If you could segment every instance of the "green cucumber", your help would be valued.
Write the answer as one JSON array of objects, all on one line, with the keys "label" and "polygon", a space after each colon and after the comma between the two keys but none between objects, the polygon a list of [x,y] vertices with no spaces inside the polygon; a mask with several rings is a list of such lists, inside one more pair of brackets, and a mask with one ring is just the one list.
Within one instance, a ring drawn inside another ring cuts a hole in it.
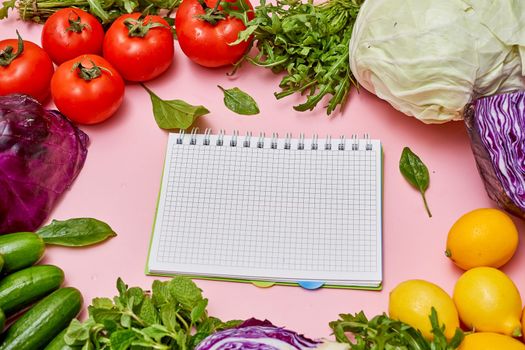
[{"label": "green cucumber", "polygon": [[63,330],[67,327],[73,318],[79,313],[82,303],[82,297],[80,293],[77,289],[70,287],[58,289],[35,304],[32,308],[27,311],[4,332],[0,346],[0,350],[29,350],[42,349],[51,341]]},{"label": "green cucumber", "polygon": [[39,261],[44,254],[45,246],[43,239],[35,233],[31,232],[19,232],[4,235],[0,235],[0,253],[3,257],[4,261],[3,272],[8,273],[19,270],[32,265]]},{"label": "green cucumber", "polygon": [[44,297],[61,286],[64,280],[64,272],[58,267],[51,265],[36,265],[18,271],[4,277],[0,282],[0,307],[4,312],[7,317],[12,315]]},{"label": "green cucumber", "polygon": [[64,337],[67,331],[66,327],[62,332],[57,335],[44,349],[45,350],[71,350],[80,349],[83,347],[81,346],[71,346],[67,345],[64,339]]}]

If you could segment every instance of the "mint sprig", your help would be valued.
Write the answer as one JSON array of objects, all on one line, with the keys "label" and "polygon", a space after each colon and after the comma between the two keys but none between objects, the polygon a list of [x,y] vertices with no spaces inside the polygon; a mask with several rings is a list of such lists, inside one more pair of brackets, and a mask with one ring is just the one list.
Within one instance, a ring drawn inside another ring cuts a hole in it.
[{"label": "mint sprig", "polygon": [[206,309],[208,300],[203,297],[201,291],[191,279],[180,276],[168,281],[154,281],[150,292],[137,287],[129,287],[119,278],[116,283],[119,294],[112,299],[106,298],[95,298],[88,308],[89,316],[87,320],[82,323],[76,320],[71,323],[64,337],[66,344],[84,349],[111,349],[122,350],[134,348],[169,349],[193,349],[202,339],[219,330],[237,326],[242,321],[235,321],[223,322],[217,318],[208,316]]}]

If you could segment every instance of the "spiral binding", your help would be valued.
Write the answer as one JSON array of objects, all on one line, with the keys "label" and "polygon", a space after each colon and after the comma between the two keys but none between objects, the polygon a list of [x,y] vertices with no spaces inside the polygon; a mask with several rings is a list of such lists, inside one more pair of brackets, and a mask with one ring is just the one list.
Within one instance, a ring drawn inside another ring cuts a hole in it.
[{"label": "spiral binding", "polygon": [[[239,131],[235,130],[231,136],[229,143],[229,147],[237,147],[239,143],[243,148],[250,148],[252,144],[252,133],[247,131],[244,137],[239,137]],[[364,149],[370,152],[373,148],[372,141],[368,133],[365,133],[361,142],[364,142]],[[211,136],[212,130],[206,127],[201,144],[207,146],[211,144]],[[293,137],[292,133],[286,133],[284,140],[284,150],[292,150],[292,141]],[[346,136],[341,135],[336,145],[336,150],[347,150],[347,143]],[[359,145],[360,141],[357,135],[353,134],[350,141],[350,149],[356,151],[360,149]],[[193,128],[189,136],[189,145],[197,145],[198,128]],[[310,150],[318,150],[320,145],[318,134],[313,134],[311,139]],[[264,148],[265,144],[266,136],[264,132],[260,132],[256,142],[256,148]],[[224,146],[225,130],[220,129],[215,142],[217,146]],[[300,133],[297,142],[297,150],[305,150],[305,133]],[[270,149],[277,149],[279,137],[278,133],[274,132],[270,139]],[[331,135],[326,135],[324,145],[324,150],[332,150],[333,143]],[[186,135],[185,130],[181,129],[176,139],[176,144],[182,144]]]}]

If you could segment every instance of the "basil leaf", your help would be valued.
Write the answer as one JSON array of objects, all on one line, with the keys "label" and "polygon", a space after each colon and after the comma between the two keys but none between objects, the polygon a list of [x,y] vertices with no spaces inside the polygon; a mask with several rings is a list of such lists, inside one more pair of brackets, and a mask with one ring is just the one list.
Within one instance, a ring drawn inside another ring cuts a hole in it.
[{"label": "basil leaf", "polygon": [[254,115],[260,112],[259,108],[255,100],[249,95],[236,87],[229,89],[225,89],[221,86],[217,86],[222,90],[224,94],[224,103],[227,108],[234,112],[238,114],[245,115]]},{"label": "basil leaf", "polygon": [[186,129],[190,127],[198,117],[208,114],[209,110],[202,105],[196,106],[191,105],[184,101],[180,100],[163,100],[143,84],[141,84],[150,96],[153,108],[153,113],[158,126],[163,129],[167,130],[176,129]]},{"label": "basil leaf", "polygon": [[430,211],[426,200],[425,193],[429,186],[429,174],[428,169],[418,156],[414,153],[407,147],[405,147],[402,152],[402,154],[399,163],[399,168],[401,173],[408,182],[413,186],[419,190],[422,196],[426,210],[429,216],[429,217],[433,217]]},{"label": "basil leaf", "polygon": [[41,228],[36,233],[41,236],[46,244],[50,244],[64,246],[82,247],[98,243],[117,235],[108,224],[93,218],[76,218],[63,221],[54,220],[48,225]]}]

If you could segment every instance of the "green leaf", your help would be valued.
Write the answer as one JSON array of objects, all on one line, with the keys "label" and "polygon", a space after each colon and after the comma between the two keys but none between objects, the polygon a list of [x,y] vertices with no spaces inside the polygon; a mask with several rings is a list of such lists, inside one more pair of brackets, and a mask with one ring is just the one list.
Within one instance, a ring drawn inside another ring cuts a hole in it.
[{"label": "green leaf", "polygon": [[105,309],[111,309],[115,306],[114,305],[112,300],[108,298],[101,297],[99,298],[94,298],[92,301],[92,305],[94,308]]},{"label": "green leaf", "polygon": [[149,93],[153,108],[153,114],[158,126],[163,129],[169,130],[174,129],[187,129],[194,123],[197,118],[209,113],[209,110],[202,105],[196,106],[191,105],[184,101],[180,100],[163,100],[143,84],[141,84],[148,93]]},{"label": "green leaf", "polygon": [[205,313],[207,305],[208,305],[208,300],[206,299],[201,299],[197,304],[191,311],[190,317],[193,324],[197,323]]},{"label": "green leaf", "polygon": [[170,333],[166,328],[166,327],[159,325],[153,325],[142,329],[141,333],[159,343],[163,337],[171,335],[170,334]]},{"label": "green leaf", "polygon": [[119,293],[120,297],[124,297],[126,294],[128,287],[123,281],[120,277],[117,280],[116,286]]},{"label": "green leaf", "polygon": [[183,276],[178,276],[169,281],[169,289],[171,294],[177,302],[178,301],[186,310],[190,311],[203,299],[202,296],[201,291],[191,279]]},{"label": "green leaf", "polygon": [[177,318],[177,310],[175,305],[171,304],[164,304],[160,309],[160,316],[162,323],[170,332],[174,332],[178,331],[181,327]]},{"label": "green leaf", "polygon": [[64,340],[66,344],[72,346],[76,346],[84,344],[89,338],[90,330],[94,323],[92,319],[91,319],[84,323],[82,323],[76,319],[73,319],[69,325],[66,332],[64,336]]},{"label": "green leaf", "polygon": [[8,17],[8,12],[10,8],[15,8],[16,2],[18,0],[7,0],[9,1],[4,1],[2,2],[2,6],[0,9],[0,19],[4,19]]},{"label": "green leaf", "polygon": [[74,218],[63,221],[53,220],[50,224],[39,229],[37,232],[43,239],[46,244],[77,247],[86,246],[99,243],[111,237],[117,236],[108,224],[93,218]]},{"label": "green leaf", "polygon": [[124,350],[128,349],[136,338],[135,332],[131,330],[121,330],[113,333],[110,338],[111,348],[113,350]]},{"label": "green leaf", "polygon": [[254,115],[260,112],[259,108],[255,100],[249,95],[236,87],[229,89],[225,89],[221,86],[217,86],[222,90],[224,94],[224,103],[227,108],[234,112],[238,114],[245,115]]},{"label": "green leaf", "polygon": [[120,318],[122,314],[122,312],[118,310],[114,309],[100,309],[89,306],[88,308],[89,314],[94,320],[97,323],[103,323],[105,319],[106,320],[111,320],[116,322],[120,321]]},{"label": "green leaf", "polygon": [[148,298],[145,298],[142,304],[140,309],[139,316],[142,319],[148,324],[152,325],[153,324],[159,323],[159,316],[151,298],[147,297]]},{"label": "green leaf", "polygon": [[123,327],[127,329],[131,328],[131,316],[128,314],[122,314],[120,319],[120,323],[122,326]]},{"label": "green leaf", "polygon": [[424,204],[427,211],[429,217],[433,217],[430,211],[426,200],[425,193],[429,186],[429,173],[428,169],[418,156],[414,153],[407,147],[405,147],[402,152],[402,154],[399,163],[399,168],[401,173],[408,182],[417,189],[419,190],[423,198]]},{"label": "green leaf", "polygon": [[157,280],[155,280],[152,285],[152,300],[154,304],[156,307],[160,307],[165,304],[170,302],[171,296],[169,288],[168,282],[164,282]]}]

